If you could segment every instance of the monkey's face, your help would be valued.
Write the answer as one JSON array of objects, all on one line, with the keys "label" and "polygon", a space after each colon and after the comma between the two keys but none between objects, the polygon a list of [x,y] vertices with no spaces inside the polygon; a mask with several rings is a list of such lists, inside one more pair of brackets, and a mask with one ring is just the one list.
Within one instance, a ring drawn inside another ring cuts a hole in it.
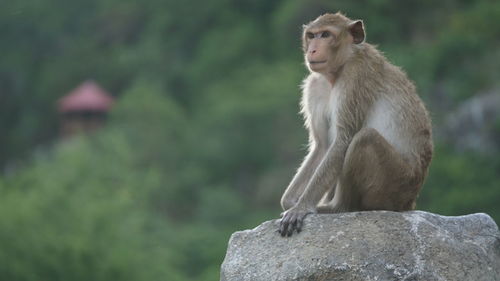
[{"label": "monkey's face", "polygon": [[363,42],[365,36],[363,24],[361,20],[353,21],[338,13],[336,14],[326,14],[319,17],[312,22],[304,26],[303,41],[303,47],[306,64],[310,71],[320,73],[329,76],[334,73],[348,60],[351,55],[353,50],[353,46]]},{"label": "monkey's face", "polygon": [[337,28],[330,26],[332,27],[310,28],[305,30],[304,35],[305,58],[306,64],[310,70],[314,72],[323,73],[328,72],[329,64],[332,58],[332,47],[338,43],[339,30]]}]

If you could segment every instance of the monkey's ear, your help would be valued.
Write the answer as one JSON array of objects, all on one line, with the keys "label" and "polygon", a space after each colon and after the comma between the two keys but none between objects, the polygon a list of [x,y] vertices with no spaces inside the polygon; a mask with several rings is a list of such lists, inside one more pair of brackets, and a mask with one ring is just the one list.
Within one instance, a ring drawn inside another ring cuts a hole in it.
[{"label": "monkey's ear", "polygon": [[353,38],[353,42],[356,44],[359,44],[363,42],[365,38],[365,34],[363,22],[362,20],[357,20],[350,24],[349,23],[348,29]]}]

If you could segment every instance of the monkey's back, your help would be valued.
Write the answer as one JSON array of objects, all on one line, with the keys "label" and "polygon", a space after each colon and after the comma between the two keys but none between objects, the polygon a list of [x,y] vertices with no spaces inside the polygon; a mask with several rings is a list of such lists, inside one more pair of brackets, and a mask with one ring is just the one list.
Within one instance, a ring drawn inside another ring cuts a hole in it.
[{"label": "monkey's back", "polygon": [[373,102],[366,119],[365,126],[375,128],[417,171],[425,175],[432,156],[433,150],[431,124],[429,114],[422,101],[417,94],[415,87],[404,72],[398,67],[388,62],[386,58],[372,46],[366,44],[371,55],[371,59],[366,60],[371,66],[365,67],[365,72],[377,72],[375,73],[365,73],[364,77],[371,77],[380,81],[367,81],[372,86]]}]

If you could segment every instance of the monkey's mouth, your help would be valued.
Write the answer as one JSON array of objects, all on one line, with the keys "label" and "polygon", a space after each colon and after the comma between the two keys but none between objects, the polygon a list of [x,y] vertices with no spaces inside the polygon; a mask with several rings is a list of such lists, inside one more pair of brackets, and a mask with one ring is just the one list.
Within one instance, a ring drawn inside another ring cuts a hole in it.
[{"label": "monkey's mouth", "polygon": [[325,60],[323,61],[309,61],[309,64],[320,64],[328,62]]}]

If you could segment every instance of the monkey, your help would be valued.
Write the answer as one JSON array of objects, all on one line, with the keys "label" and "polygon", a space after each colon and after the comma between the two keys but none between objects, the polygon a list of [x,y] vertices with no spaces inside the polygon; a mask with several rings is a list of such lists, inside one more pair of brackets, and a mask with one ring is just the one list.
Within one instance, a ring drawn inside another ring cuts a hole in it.
[{"label": "monkey", "polygon": [[416,205],[416,200],[428,171],[433,152],[432,130],[429,114],[417,93],[414,85],[403,70],[389,62],[375,46],[365,42],[365,28],[362,20],[352,20],[338,12],[324,14],[303,26],[302,43],[306,65],[310,73],[302,83],[301,110],[309,136],[308,153],[283,195],[280,202],[283,210],[278,231],[283,236],[290,236],[301,231],[304,218],[310,213],[333,213],[376,210],[403,211],[413,210]]}]

